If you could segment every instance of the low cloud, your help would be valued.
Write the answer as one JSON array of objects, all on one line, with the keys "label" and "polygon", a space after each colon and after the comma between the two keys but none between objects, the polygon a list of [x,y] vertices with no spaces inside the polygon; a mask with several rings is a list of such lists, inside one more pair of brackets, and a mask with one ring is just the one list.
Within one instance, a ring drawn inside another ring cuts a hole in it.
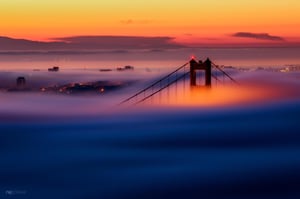
[{"label": "low cloud", "polygon": [[237,32],[232,35],[233,37],[248,38],[256,39],[261,40],[278,41],[284,41],[285,39],[283,37],[271,35],[267,33],[259,33],[243,32]]},{"label": "low cloud", "polygon": [[0,37],[0,49],[1,53],[8,51],[53,51],[53,52],[57,51],[61,52],[63,51],[73,53],[74,51],[89,50],[110,50],[120,50],[124,51],[132,49],[167,49],[180,48],[184,46],[175,42],[173,37],[157,37],[135,36],[75,36],[73,37],[51,38],[52,42],[41,42],[29,40],[21,39],[15,39],[7,37]]},{"label": "low cloud", "polygon": [[98,48],[103,49],[151,49],[155,48],[161,49],[170,48],[174,48],[183,47],[180,45],[175,43],[173,37],[154,37],[132,36],[76,36],[74,37],[56,38],[56,40],[67,43],[72,46],[80,48],[84,47],[88,49]]}]

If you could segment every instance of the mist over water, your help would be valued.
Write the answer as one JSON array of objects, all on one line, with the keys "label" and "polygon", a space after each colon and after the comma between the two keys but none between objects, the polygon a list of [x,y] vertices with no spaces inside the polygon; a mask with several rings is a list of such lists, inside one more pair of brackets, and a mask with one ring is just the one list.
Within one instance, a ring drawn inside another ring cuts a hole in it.
[{"label": "mist over water", "polygon": [[[25,92],[9,92],[2,90],[0,94],[0,198],[28,198],[32,199],[49,198],[70,198],[74,199],[93,198],[138,198],[186,198],[255,199],[259,198],[278,199],[284,198],[295,199],[300,197],[299,185],[300,181],[300,126],[299,122],[300,108],[300,73],[296,71],[287,73],[258,70],[242,70],[230,69],[226,70],[240,85],[235,85],[229,82],[222,84],[213,82],[212,89],[190,89],[188,79],[170,87],[169,89],[137,106],[117,106],[118,103],[140,90],[173,69],[183,64],[177,60],[178,65],[167,65],[167,60],[154,62],[137,59],[135,63],[127,57],[126,63],[114,62],[117,66],[130,65],[136,66],[134,71],[118,72],[99,72],[97,68],[107,68],[98,61],[94,68],[63,68],[59,73],[50,73],[46,71],[50,64],[40,71],[33,71],[27,68],[20,70],[1,69],[0,76],[2,83],[1,88],[14,87],[17,76],[25,76],[28,84],[33,90]],[[43,93],[38,90],[43,86],[59,85],[74,82],[91,82],[100,80],[130,82],[119,89],[104,94],[70,95],[58,93]],[[146,67],[152,64],[156,67]],[[88,65],[93,62],[84,62]]]},{"label": "mist over water", "polygon": [[[0,108],[1,112],[6,114],[37,115],[53,116],[58,115],[72,116],[106,114],[111,112],[128,111],[134,108],[130,103],[123,106],[117,106],[120,102],[146,87],[158,79],[154,76],[162,77],[166,73],[151,73],[138,71],[114,72],[102,73],[98,71],[69,71],[56,73],[40,72],[34,74],[26,72],[20,73],[21,72],[0,73],[3,85],[8,85],[8,88],[16,87],[15,78],[21,74],[26,77],[28,87],[32,90],[13,92],[4,91],[0,92],[1,102]],[[300,92],[298,91],[300,74],[299,72],[286,73],[262,71],[241,71],[234,69],[228,70],[239,83],[238,85],[227,80],[223,82],[213,82],[212,89],[204,88],[190,88],[188,76],[182,80],[147,100],[137,106],[138,108],[157,107],[171,107],[175,109],[178,107],[214,108],[223,107],[244,107],[256,105],[265,105],[273,103],[299,100]],[[99,81],[117,82],[121,84],[120,88],[102,93],[93,94],[70,94],[50,92],[41,92],[39,88],[56,85],[63,85],[71,83],[77,83]],[[133,99],[133,103],[139,101],[143,96],[139,98]]]}]

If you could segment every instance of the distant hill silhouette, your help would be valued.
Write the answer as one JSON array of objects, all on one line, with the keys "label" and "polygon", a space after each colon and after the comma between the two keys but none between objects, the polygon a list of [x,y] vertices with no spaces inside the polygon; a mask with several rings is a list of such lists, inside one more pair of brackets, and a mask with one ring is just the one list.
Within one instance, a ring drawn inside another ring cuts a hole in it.
[{"label": "distant hill silhouette", "polygon": [[41,50],[47,50],[56,49],[56,50],[65,46],[67,44],[64,42],[42,42],[34,41],[23,39],[15,39],[7,37],[0,37],[0,49],[1,51],[5,51],[16,50],[25,51],[30,50],[28,51]]},{"label": "distant hill silhouette", "polygon": [[4,52],[7,51],[61,51],[70,50],[74,51],[89,50],[98,50],[113,49],[117,50],[136,49],[169,49],[185,47],[183,45],[177,44],[174,42],[172,37],[145,37],[123,36],[78,36],[76,37],[53,38],[51,42],[45,42],[35,41],[23,39],[17,39],[6,37],[0,37],[0,51]]}]

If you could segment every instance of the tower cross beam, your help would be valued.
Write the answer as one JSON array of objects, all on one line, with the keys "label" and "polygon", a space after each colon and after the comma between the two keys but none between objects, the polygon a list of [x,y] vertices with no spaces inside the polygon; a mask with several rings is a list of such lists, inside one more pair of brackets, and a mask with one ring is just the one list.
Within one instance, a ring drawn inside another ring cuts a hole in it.
[{"label": "tower cross beam", "polygon": [[197,76],[196,71],[199,70],[204,70],[205,74],[205,86],[210,87],[211,87],[211,80],[212,72],[211,74],[212,63],[208,57],[205,62],[200,61],[198,62],[194,59],[190,60],[190,85],[193,86],[197,86],[196,82]]}]

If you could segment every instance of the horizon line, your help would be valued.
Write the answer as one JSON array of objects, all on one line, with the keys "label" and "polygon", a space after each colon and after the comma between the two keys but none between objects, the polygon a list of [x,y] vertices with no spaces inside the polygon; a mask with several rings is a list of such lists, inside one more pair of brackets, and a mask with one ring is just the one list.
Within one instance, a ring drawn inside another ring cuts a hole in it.
[{"label": "horizon line", "polygon": [[[162,47],[163,49],[170,48],[170,49],[177,48],[256,48],[260,47],[271,48],[275,47],[277,48],[300,47],[300,42],[296,41],[295,42],[285,41],[278,42],[266,41],[262,41],[258,42],[257,40],[250,42],[207,42],[203,42],[199,41],[195,42],[178,41],[178,37],[168,36],[148,36],[126,35],[109,35],[79,35],[56,37],[52,37],[47,40],[37,40],[28,38],[14,37],[9,36],[5,35],[0,35],[0,39],[6,39],[18,41],[25,41],[34,42],[42,44],[52,44],[57,43],[66,44],[75,44],[74,40],[79,39],[99,39],[108,38],[117,39],[115,38],[124,39],[132,39],[159,40],[160,38],[162,44],[166,44],[171,46],[159,46],[151,48],[145,47],[147,48],[136,48],[139,49],[154,49]],[[2,51],[0,47],[0,51],[4,52],[5,51],[16,51],[14,50],[3,50]],[[100,48],[96,50],[103,50],[108,48]],[[79,49],[75,51],[85,51]],[[121,48],[113,48],[116,50]],[[126,49],[125,47],[121,49]],[[36,51],[35,49],[31,51]],[[59,51],[58,49],[54,51]]]}]

